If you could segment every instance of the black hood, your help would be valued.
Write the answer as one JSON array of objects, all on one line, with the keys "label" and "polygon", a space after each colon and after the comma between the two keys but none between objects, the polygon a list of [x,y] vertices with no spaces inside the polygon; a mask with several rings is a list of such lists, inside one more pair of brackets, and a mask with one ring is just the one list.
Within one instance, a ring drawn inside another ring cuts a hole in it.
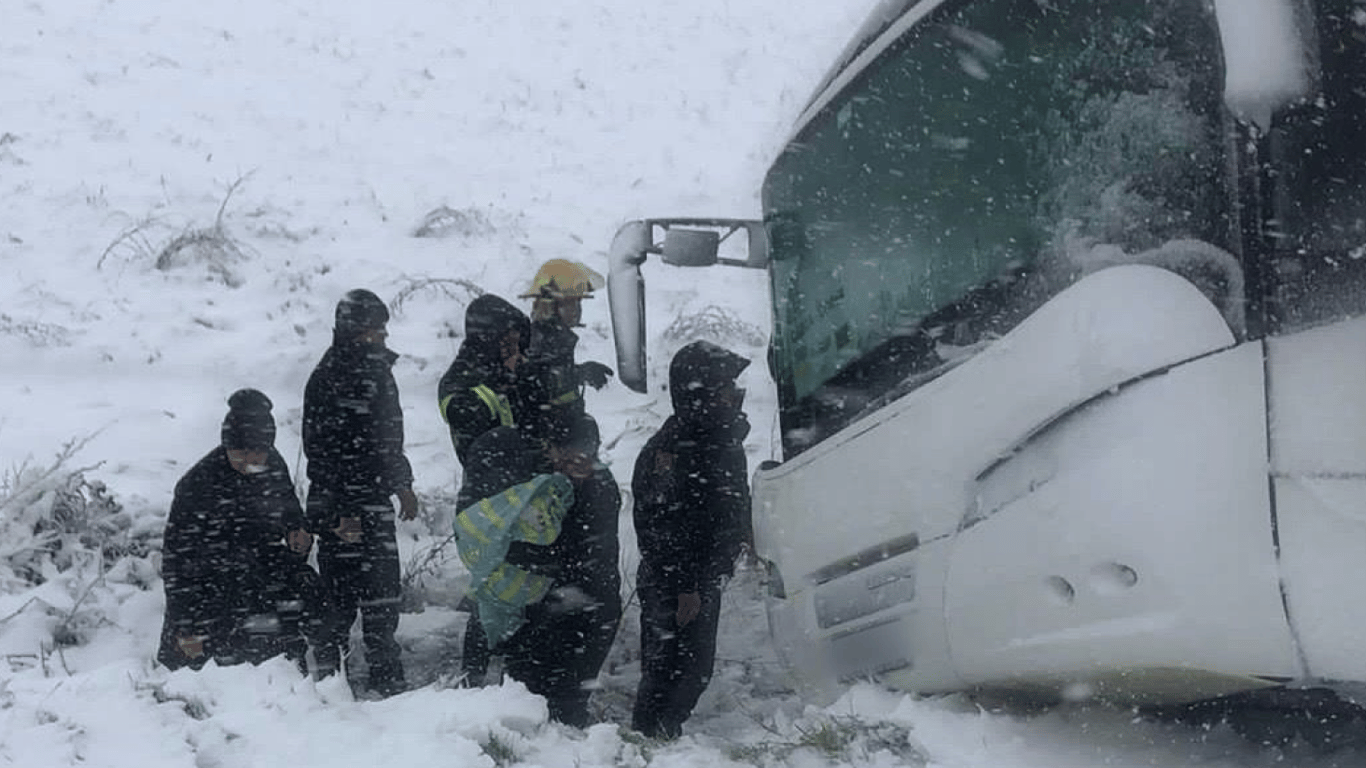
[{"label": "black hood", "polygon": [[672,359],[669,371],[670,392],[675,413],[685,420],[708,419],[716,392],[735,380],[749,364],[749,360],[734,352],[707,341],[696,341],[682,348]]},{"label": "black hood", "polygon": [[458,355],[486,365],[500,365],[499,341],[510,330],[520,331],[523,352],[530,340],[530,321],[525,313],[501,297],[491,294],[485,294],[473,300],[467,308],[465,318],[465,337]]},{"label": "black hood", "polygon": [[347,293],[338,303],[335,309],[333,337],[334,345],[344,346],[351,343],[361,334],[369,330],[383,328],[390,320],[388,309],[382,300],[371,291],[364,289],[355,289]]}]

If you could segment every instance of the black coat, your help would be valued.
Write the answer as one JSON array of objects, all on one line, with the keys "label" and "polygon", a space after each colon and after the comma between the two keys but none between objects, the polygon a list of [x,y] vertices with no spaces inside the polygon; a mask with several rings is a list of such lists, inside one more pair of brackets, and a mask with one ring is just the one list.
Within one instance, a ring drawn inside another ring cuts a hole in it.
[{"label": "black coat", "polygon": [[562,565],[556,586],[576,586],[593,598],[600,600],[619,595],[620,589],[618,524],[621,507],[621,494],[616,480],[608,469],[602,467],[590,477],[575,484],[575,502],[564,519],[559,537],[551,545],[552,557]]},{"label": "black coat", "polygon": [[244,475],[231,468],[224,448],[218,447],[205,456],[177,483],[164,534],[162,568],[166,597],[166,606],[160,659],[170,667],[185,661],[173,644],[178,636],[207,635],[206,653],[210,655],[227,651],[228,639],[246,616],[260,609],[261,596],[269,591],[273,580],[287,578],[278,565],[283,557],[291,557],[282,542],[287,531],[304,528],[304,516],[283,458],[272,448],[265,473]]},{"label": "black coat", "polygon": [[589,726],[589,683],[595,679],[612,646],[622,609],[618,563],[618,519],[621,503],[619,487],[609,471],[602,469],[576,484],[574,503],[563,520],[560,534],[552,544],[541,548],[514,542],[507,559],[529,570],[541,571],[554,578],[553,590],[542,602],[527,607],[527,622],[503,645],[507,673],[526,684],[529,690],[546,697],[552,719],[580,727]]},{"label": "black coat", "polygon": [[[472,302],[466,313],[466,335],[454,360],[438,384],[438,408],[448,425],[452,442],[461,465],[468,468],[470,446],[482,435],[499,426],[516,426],[524,420],[525,400],[516,375],[503,364],[499,347],[501,339],[511,330],[520,331],[523,348],[529,343],[530,323],[525,314],[500,297],[486,293]],[[490,405],[490,396],[501,402]]]},{"label": "black coat", "polygon": [[[391,369],[398,355],[382,347],[334,341],[311,375],[305,389],[302,429],[310,485],[309,531],[335,539],[330,530],[336,527],[340,509],[352,514],[362,505],[411,487],[414,475],[404,452],[403,417],[398,388]],[[362,526],[368,533],[379,523],[362,517]]]},{"label": "black coat", "polygon": [[730,574],[742,540],[743,521],[748,519],[750,498],[743,441],[749,427],[743,416],[723,422],[675,414],[652,436],[637,458],[632,483],[634,502],[633,515],[640,553],[639,579],[672,594],[699,591],[704,584]]},{"label": "black coat", "polygon": [[575,360],[575,352],[579,339],[574,331],[556,317],[533,322],[531,328],[531,342],[527,351],[527,360],[519,370],[520,386],[526,400],[532,407],[528,409],[527,420],[534,423],[533,430],[538,434],[544,435],[558,424],[568,424],[586,411],[582,393],[583,387]]}]

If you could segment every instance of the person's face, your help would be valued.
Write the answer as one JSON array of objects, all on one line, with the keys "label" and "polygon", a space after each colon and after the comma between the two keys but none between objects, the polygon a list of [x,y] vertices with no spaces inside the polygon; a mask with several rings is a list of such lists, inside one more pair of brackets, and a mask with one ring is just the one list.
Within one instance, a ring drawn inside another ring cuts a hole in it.
[{"label": "person's face", "polygon": [[561,321],[567,326],[572,327],[580,326],[582,314],[582,297],[572,297],[570,298],[561,298],[556,301],[556,312]]},{"label": "person's face", "polygon": [[385,342],[388,336],[387,327],[382,325],[378,327],[364,330],[357,336],[357,340],[363,344],[373,346],[382,346]]},{"label": "person's face", "polygon": [[226,453],[229,464],[236,471],[245,475],[253,475],[265,471],[268,455],[268,449],[227,449]]},{"label": "person's face", "polygon": [[515,371],[523,359],[521,352],[521,333],[516,330],[510,330],[499,340],[499,355],[505,366],[511,371]]},{"label": "person's face", "polygon": [[713,398],[718,410],[725,414],[735,414],[742,411],[746,391],[734,381],[730,381],[716,391]]},{"label": "person's face", "polygon": [[566,446],[549,446],[548,454],[555,471],[565,475],[572,480],[578,481],[591,477],[594,471],[594,460],[592,455],[583,448]]}]

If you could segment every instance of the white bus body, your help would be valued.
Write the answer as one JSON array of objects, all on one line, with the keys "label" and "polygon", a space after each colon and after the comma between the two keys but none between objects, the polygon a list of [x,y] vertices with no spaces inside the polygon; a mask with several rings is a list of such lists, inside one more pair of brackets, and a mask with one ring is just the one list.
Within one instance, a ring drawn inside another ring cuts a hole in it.
[{"label": "white bus body", "polygon": [[1158,705],[1195,702],[1262,689],[1333,684],[1346,691],[1366,675],[1366,364],[1366,127],[1366,37],[1366,2],[1349,0],[982,2],[888,2],[874,14],[811,102],[765,184],[764,221],[649,219],[627,224],[614,241],[609,285],[623,382],[645,389],[644,289],[637,266],[652,252],[682,267],[715,263],[715,236],[746,232],[749,257],[727,263],[770,270],[775,329],[771,362],[782,414],[783,458],[756,471],[753,521],[756,547],[774,576],[770,618],[775,642],[802,687],[821,699],[864,677],[916,692],[980,690]]}]

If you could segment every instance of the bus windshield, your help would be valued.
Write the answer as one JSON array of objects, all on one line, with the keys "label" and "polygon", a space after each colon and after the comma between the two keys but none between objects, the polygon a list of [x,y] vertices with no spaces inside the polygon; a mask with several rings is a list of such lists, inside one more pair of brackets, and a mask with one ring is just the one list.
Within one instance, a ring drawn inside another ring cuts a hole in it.
[{"label": "bus windshield", "polygon": [[1195,240],[1217,253],[1236,253],[1224,145],[1223,79],[1217,28],[1208,5],[1200,0],[986,0],[946,5],[888,47],[797,134],[773,164],[763,188],[764,218],[771,244],[774,329],[772,368],[779,392],[784,454],[790,458],[890,398],[928,380],[1001,335],[1097,262]]}]

